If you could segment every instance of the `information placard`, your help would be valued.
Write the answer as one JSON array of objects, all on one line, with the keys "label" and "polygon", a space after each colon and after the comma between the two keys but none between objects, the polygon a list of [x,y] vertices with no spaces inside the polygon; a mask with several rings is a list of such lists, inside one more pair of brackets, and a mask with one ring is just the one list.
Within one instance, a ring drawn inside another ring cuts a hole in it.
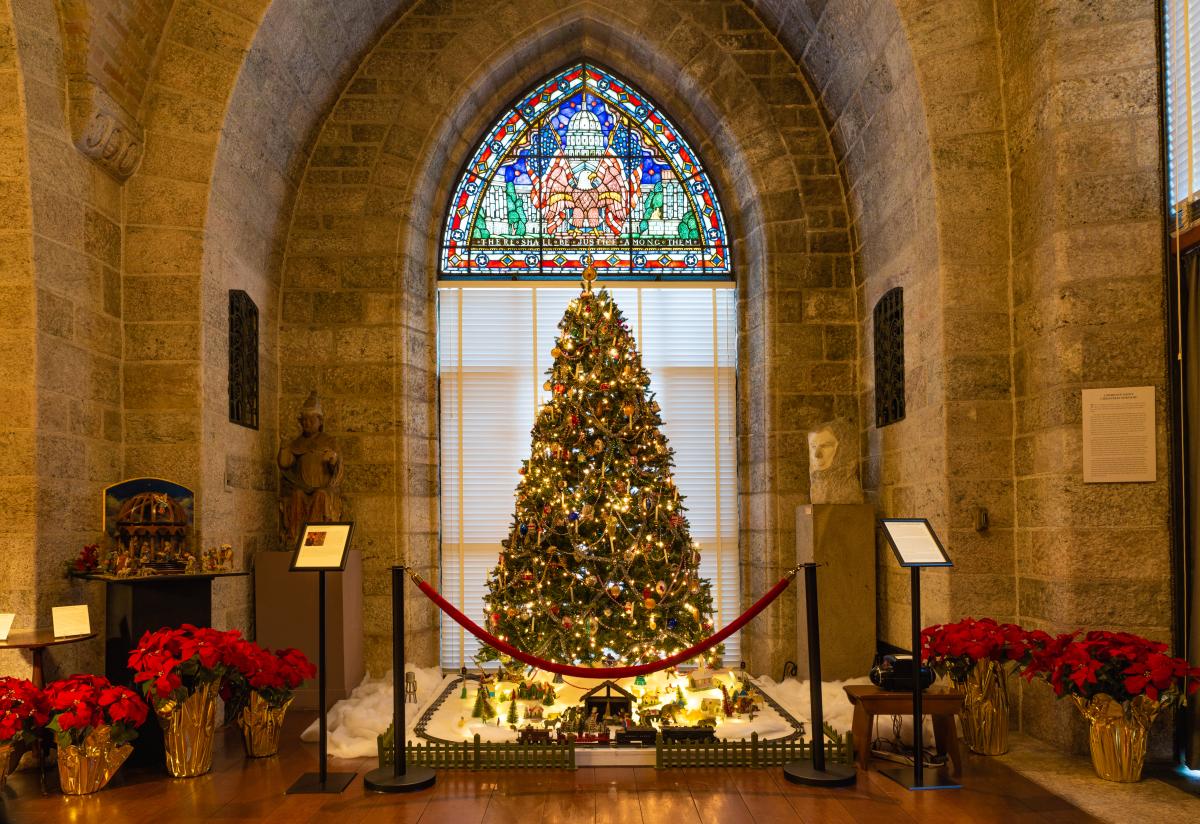
[{"label": "information placard", "polygon": [[1150,386],[1082,390],[1082,429],[1083,475],[1085,483],[1153,482],[1156,478],[1155,388]]},{"label": "information placard", "polygon": [[901,567],[947,567],[953,565],[927,519],[919,518],[892,518],[880,520],[880,525]]},{"label": "information placard", "polygon": [[305,524],[292,560],[290,571],[342,571],[345,567],[353,526],[351,522]]},{"label": "information placard", "polygon": [[88,604],[52,607],[52,620],[54,637],[58,638],[90,634],[91,630]]},{"label": "information placard", "polygon": [[0,641],[7,640],[13,623],[15,619],[15,613],[0,613]]}]

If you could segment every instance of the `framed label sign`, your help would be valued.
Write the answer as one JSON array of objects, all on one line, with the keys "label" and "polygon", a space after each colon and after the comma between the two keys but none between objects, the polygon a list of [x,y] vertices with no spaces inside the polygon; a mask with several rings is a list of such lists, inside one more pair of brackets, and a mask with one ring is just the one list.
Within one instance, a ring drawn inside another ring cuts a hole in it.
[{"label": "framed label sign", "polygon": [[80,635],[87,635],[91,633],[89,611],[87,603],[82,605],[58,606],[52,608],[52,616],[53,634],[55,638],[59,638]]},{"label": "framed label sign", "polygon": [[336,523],[309,523],[304,526],[290,566],[290,571],[344,571],[353,527],[353,522],[338,522]]},{"label": "framed label sign", "polygon": [[889,518],[880,520],[880,525],[901,567],[949,567],[953,565],[946,552],[927,519],[919,518]]}]

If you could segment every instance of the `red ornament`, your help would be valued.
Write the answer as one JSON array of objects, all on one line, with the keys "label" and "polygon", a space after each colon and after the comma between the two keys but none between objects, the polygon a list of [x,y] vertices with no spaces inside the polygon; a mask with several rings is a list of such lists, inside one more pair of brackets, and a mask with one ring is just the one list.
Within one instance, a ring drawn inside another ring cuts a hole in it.
[{"label": "red ornament", "polygon": [[566,629],[571,629],[573,625],[572,620],[568,617],[562,619],[562,626]]},{"label": "red ornament", "polygon": [[501,619],[501,615],[497,612],[498,613],[493,613],[491,617],[491,621],[494,626],[499,625]]},{"label": "red ornament", "polygon": [[556,394],[563,394],[565,391],[565,385],[560,383],[555,383],[553,389]]},{"label": "red ornament", "polygon": [[561,611],[561,607],[557,605],[551,605],[549,608],[550,613],[556,617],[560,615]]},{"label": "red ornament", "polygon": [[598,385],[601,391],[606,391],[611,387],[607,382],[602,382]]},{"label": "red ornament", "polygon": [[571,414],[569,418],[572,427],[578,427],[579,423],[579,417],[575,414]]},{"label": "red ornament", "polygon": [[527,571],[522,574],[522,580],[528,582],[533,581],[534,577],[533,573]]}]

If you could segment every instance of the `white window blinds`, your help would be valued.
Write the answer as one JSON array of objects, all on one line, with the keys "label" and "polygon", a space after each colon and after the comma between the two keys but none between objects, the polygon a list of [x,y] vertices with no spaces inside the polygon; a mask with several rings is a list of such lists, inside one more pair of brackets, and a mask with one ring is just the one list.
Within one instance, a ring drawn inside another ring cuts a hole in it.
[{"label": "white window blinds", "polygon": [[1165,32],[1166,36],[1167,92],[1171,202],[1177,207],[1192,200],[1200,187],[1200,159],[1196,156],[1200,148],[1200,0],[1165,0],[1166,18]]},{"label": "white window blinds", "polygon": [[[449,286],[439,289],[439,356],[441,425],[442,593],[469,616],[482,622],[486,574],[496,563],[513,516],[517,469],[530,450],[530,434],[538,405],[546,400],[542,385],[558,323],[578,288],[521,285],[498,287]],[[693,539],[701,545],[701,574],[713,581],[717,628],[740,613],[734,410],[736,351],[735,292],[728,284],[610,289],[631,327],[662,410],[666,435],[676,452],[675,479],[686,500]],[[479,642],[443,615],[441,630],[441,663],[444,668],[470,667]],[[737,634],[725,643],[727,662],[740,660],[740,639]]]}]

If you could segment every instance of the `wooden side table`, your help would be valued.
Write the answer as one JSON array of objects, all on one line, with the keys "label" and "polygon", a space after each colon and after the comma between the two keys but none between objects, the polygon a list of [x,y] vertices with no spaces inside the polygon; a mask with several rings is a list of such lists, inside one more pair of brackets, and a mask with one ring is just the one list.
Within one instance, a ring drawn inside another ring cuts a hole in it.
[{"label": "wooden side table", "polygon": [[[853,725],[852,729],[856,751],[856,763],[865,770],[870,756],[871,732],[875,717],[881,715],[913,715],[913,695],[909,692],[885,691],[872,684],[845,685],[844,690],[854,708]],[[954,721],[955,717],[961,713],[964,695],[960,692],[940,691],[925,691],[922,698],[923,713],[931,716],[934,732],[936,749],[939,755],[948,755],[952,765],[952,776],[959,777],[962,771],[962,757]]]},{"label": "wooden side table", "polygon": [[[30,650],[32,657],[32,671],[30,680],[39,690],[44,688],[44,654],[47,647],[66,644],[92,639],[97,636],[98,632],[69,636],[55,637],[51,630],[11,631],[8,638],[0,642],[0,649]],[[39,739],[34,745],[34,751],[37,762],[42,791],[46,792],[45,779],[45,749]]]}]

